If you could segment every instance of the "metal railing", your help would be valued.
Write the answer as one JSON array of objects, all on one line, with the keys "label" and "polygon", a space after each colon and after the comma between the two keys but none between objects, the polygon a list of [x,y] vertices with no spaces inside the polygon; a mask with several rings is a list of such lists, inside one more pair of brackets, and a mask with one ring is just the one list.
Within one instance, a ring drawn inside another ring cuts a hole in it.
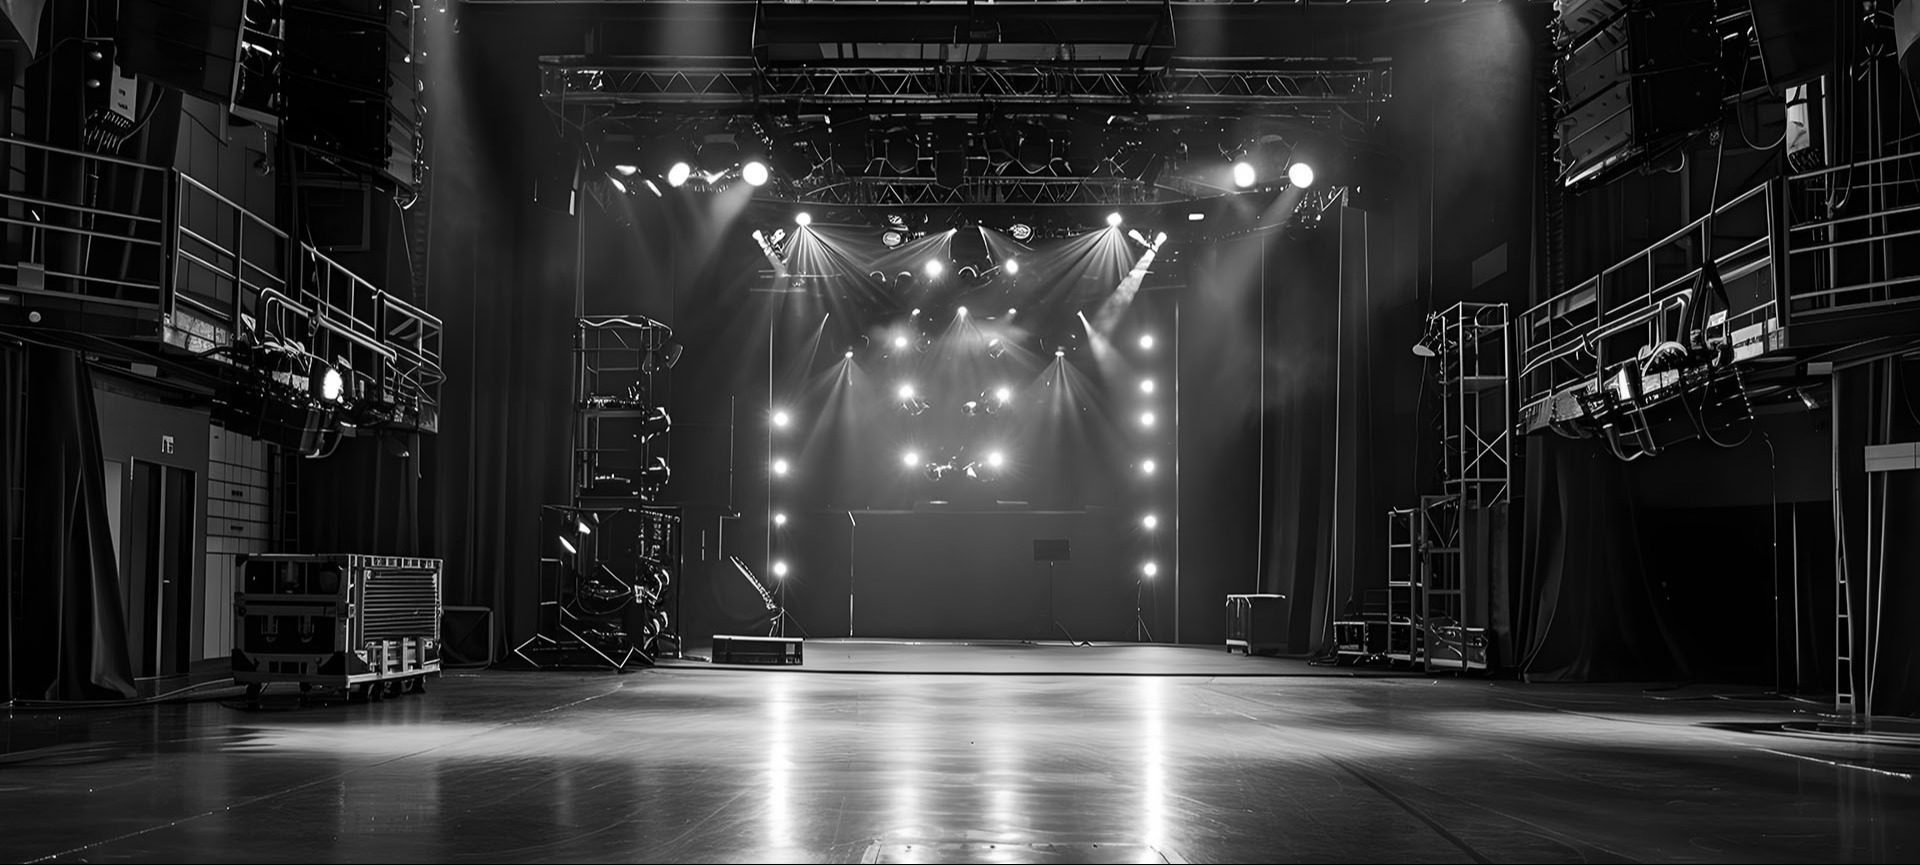
[{"label": "metal railing", "polygon": [[1787,178],[1787,281],[1790,302],[1789,315],[1796,323],[1852,314],[1872,314],[1890,307],[1920,302],[1920,223],[1920,150],[1801,173]]},{"label": "metal railing", "polygon": [[1566,397],[1568,391],[1598,389],[1614,367],[1634,358],[1643,347],[1687,338],[1681,331],[1688,305],[1703,302],[1717,308],[1719,300],[1695,297],[1702,251],[1710,251],[1729,295],[1729,307],[1695,323],[1713,336],[1727,339],[1737,360],[1765,352],[1779,328],[1779,307],[1773,267],[1779,235],[1774,182],[1755,187],[1585,281],[1521,313],[1515,334],[1519,341],[1518,398],[1522,431],[1531,431],[1578,411]]},{"label": "metal railing", "polygon": [[[351,369],[349,397],[364,403],[366,422],[400,424],[430,431],[437,428],[441,330],[439,319],[373,286],[311,245],[296,243],[281,229],[184,172],[17,139],[1,139],[7,173],[0,208],[0,322],[125,341],[128,353],[158,352],[249,368],[259,377],[301,391],[315,360]],[[57,319],[37,313],[42,308],[69,312]],[[88,350],[106,350],[95,340]]]}]

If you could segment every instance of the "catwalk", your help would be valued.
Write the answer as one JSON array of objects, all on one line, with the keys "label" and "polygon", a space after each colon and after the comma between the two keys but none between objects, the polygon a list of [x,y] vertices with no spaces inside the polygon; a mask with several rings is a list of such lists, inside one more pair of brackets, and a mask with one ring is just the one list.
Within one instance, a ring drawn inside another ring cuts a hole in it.
[{"label": "catwalk", "polygon": [[258,710],[234,698],[140,709],[14,713],[0,730],[0,858],[12,861],[709,861],[718,862],[1097,861],[1911,861],[1920,851],[1920,748],[1890,727],[1876,744],[1814,730],[1820,706],[1758,695],[1381,675],[1194,647],[812,642],[804,668],[722,669],[689,660],[631,674],[485,671],[448,674],[428,692],[371,704],[300,704],[294,693],[270,694]]}]

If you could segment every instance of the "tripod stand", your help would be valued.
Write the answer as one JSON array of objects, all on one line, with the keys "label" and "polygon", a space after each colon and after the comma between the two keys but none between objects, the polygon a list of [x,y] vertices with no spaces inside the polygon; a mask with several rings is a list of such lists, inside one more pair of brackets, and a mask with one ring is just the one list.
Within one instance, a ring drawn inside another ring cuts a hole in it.
[{"label": "tripod stand", "polygon": [[767,637],[787,637],[787,624],[790,622],[799,630],[803,637],[808,635],[804,627],[789,612],[785,603],[786,584],[784,578],[779,578],[777,593],[777,612],[775,616],[770,622]]},{"label": "tripod stand", "polygon": [[1153,638],[1143,618],[1141,610],[1141,603],[1143,579],[1136,577],[1135,628],[1135,642],[1152,642]]}]

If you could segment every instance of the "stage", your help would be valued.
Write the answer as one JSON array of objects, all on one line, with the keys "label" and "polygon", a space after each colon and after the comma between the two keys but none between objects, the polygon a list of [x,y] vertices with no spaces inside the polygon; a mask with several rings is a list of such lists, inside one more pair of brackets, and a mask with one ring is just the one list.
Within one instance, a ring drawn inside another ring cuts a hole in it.
[{"label": "stage", "polygon": [[1909,861],[1920,852],[1920,757],[1910,723],[1886,722],[1876,741],[1814,729],[1820,706],[1757,694],[1612,686],[1551,686],[1366,671],[1228,654],[1222,647],[896,643],[810,640],[804,667],[725,668],[690,660],[630,673],[472,671],[446,675],[429,692],[368,704],[301,704],[292,692],[272,693],[254,710],[233,695],[148,708],[14,712],[0,730],[0,859],[195,861],[698,861],[721,862],[1092,861]]}]

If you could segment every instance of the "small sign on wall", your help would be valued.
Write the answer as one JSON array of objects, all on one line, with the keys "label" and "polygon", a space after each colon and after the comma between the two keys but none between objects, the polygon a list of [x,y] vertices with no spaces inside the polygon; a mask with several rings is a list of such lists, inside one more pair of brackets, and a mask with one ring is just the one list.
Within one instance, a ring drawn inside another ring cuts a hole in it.
[{"label": "small sign on wall", "polygon": [[163,454],[171,454],[175,453],[175,439],[173,435],[161,435],[160,452]]}]

